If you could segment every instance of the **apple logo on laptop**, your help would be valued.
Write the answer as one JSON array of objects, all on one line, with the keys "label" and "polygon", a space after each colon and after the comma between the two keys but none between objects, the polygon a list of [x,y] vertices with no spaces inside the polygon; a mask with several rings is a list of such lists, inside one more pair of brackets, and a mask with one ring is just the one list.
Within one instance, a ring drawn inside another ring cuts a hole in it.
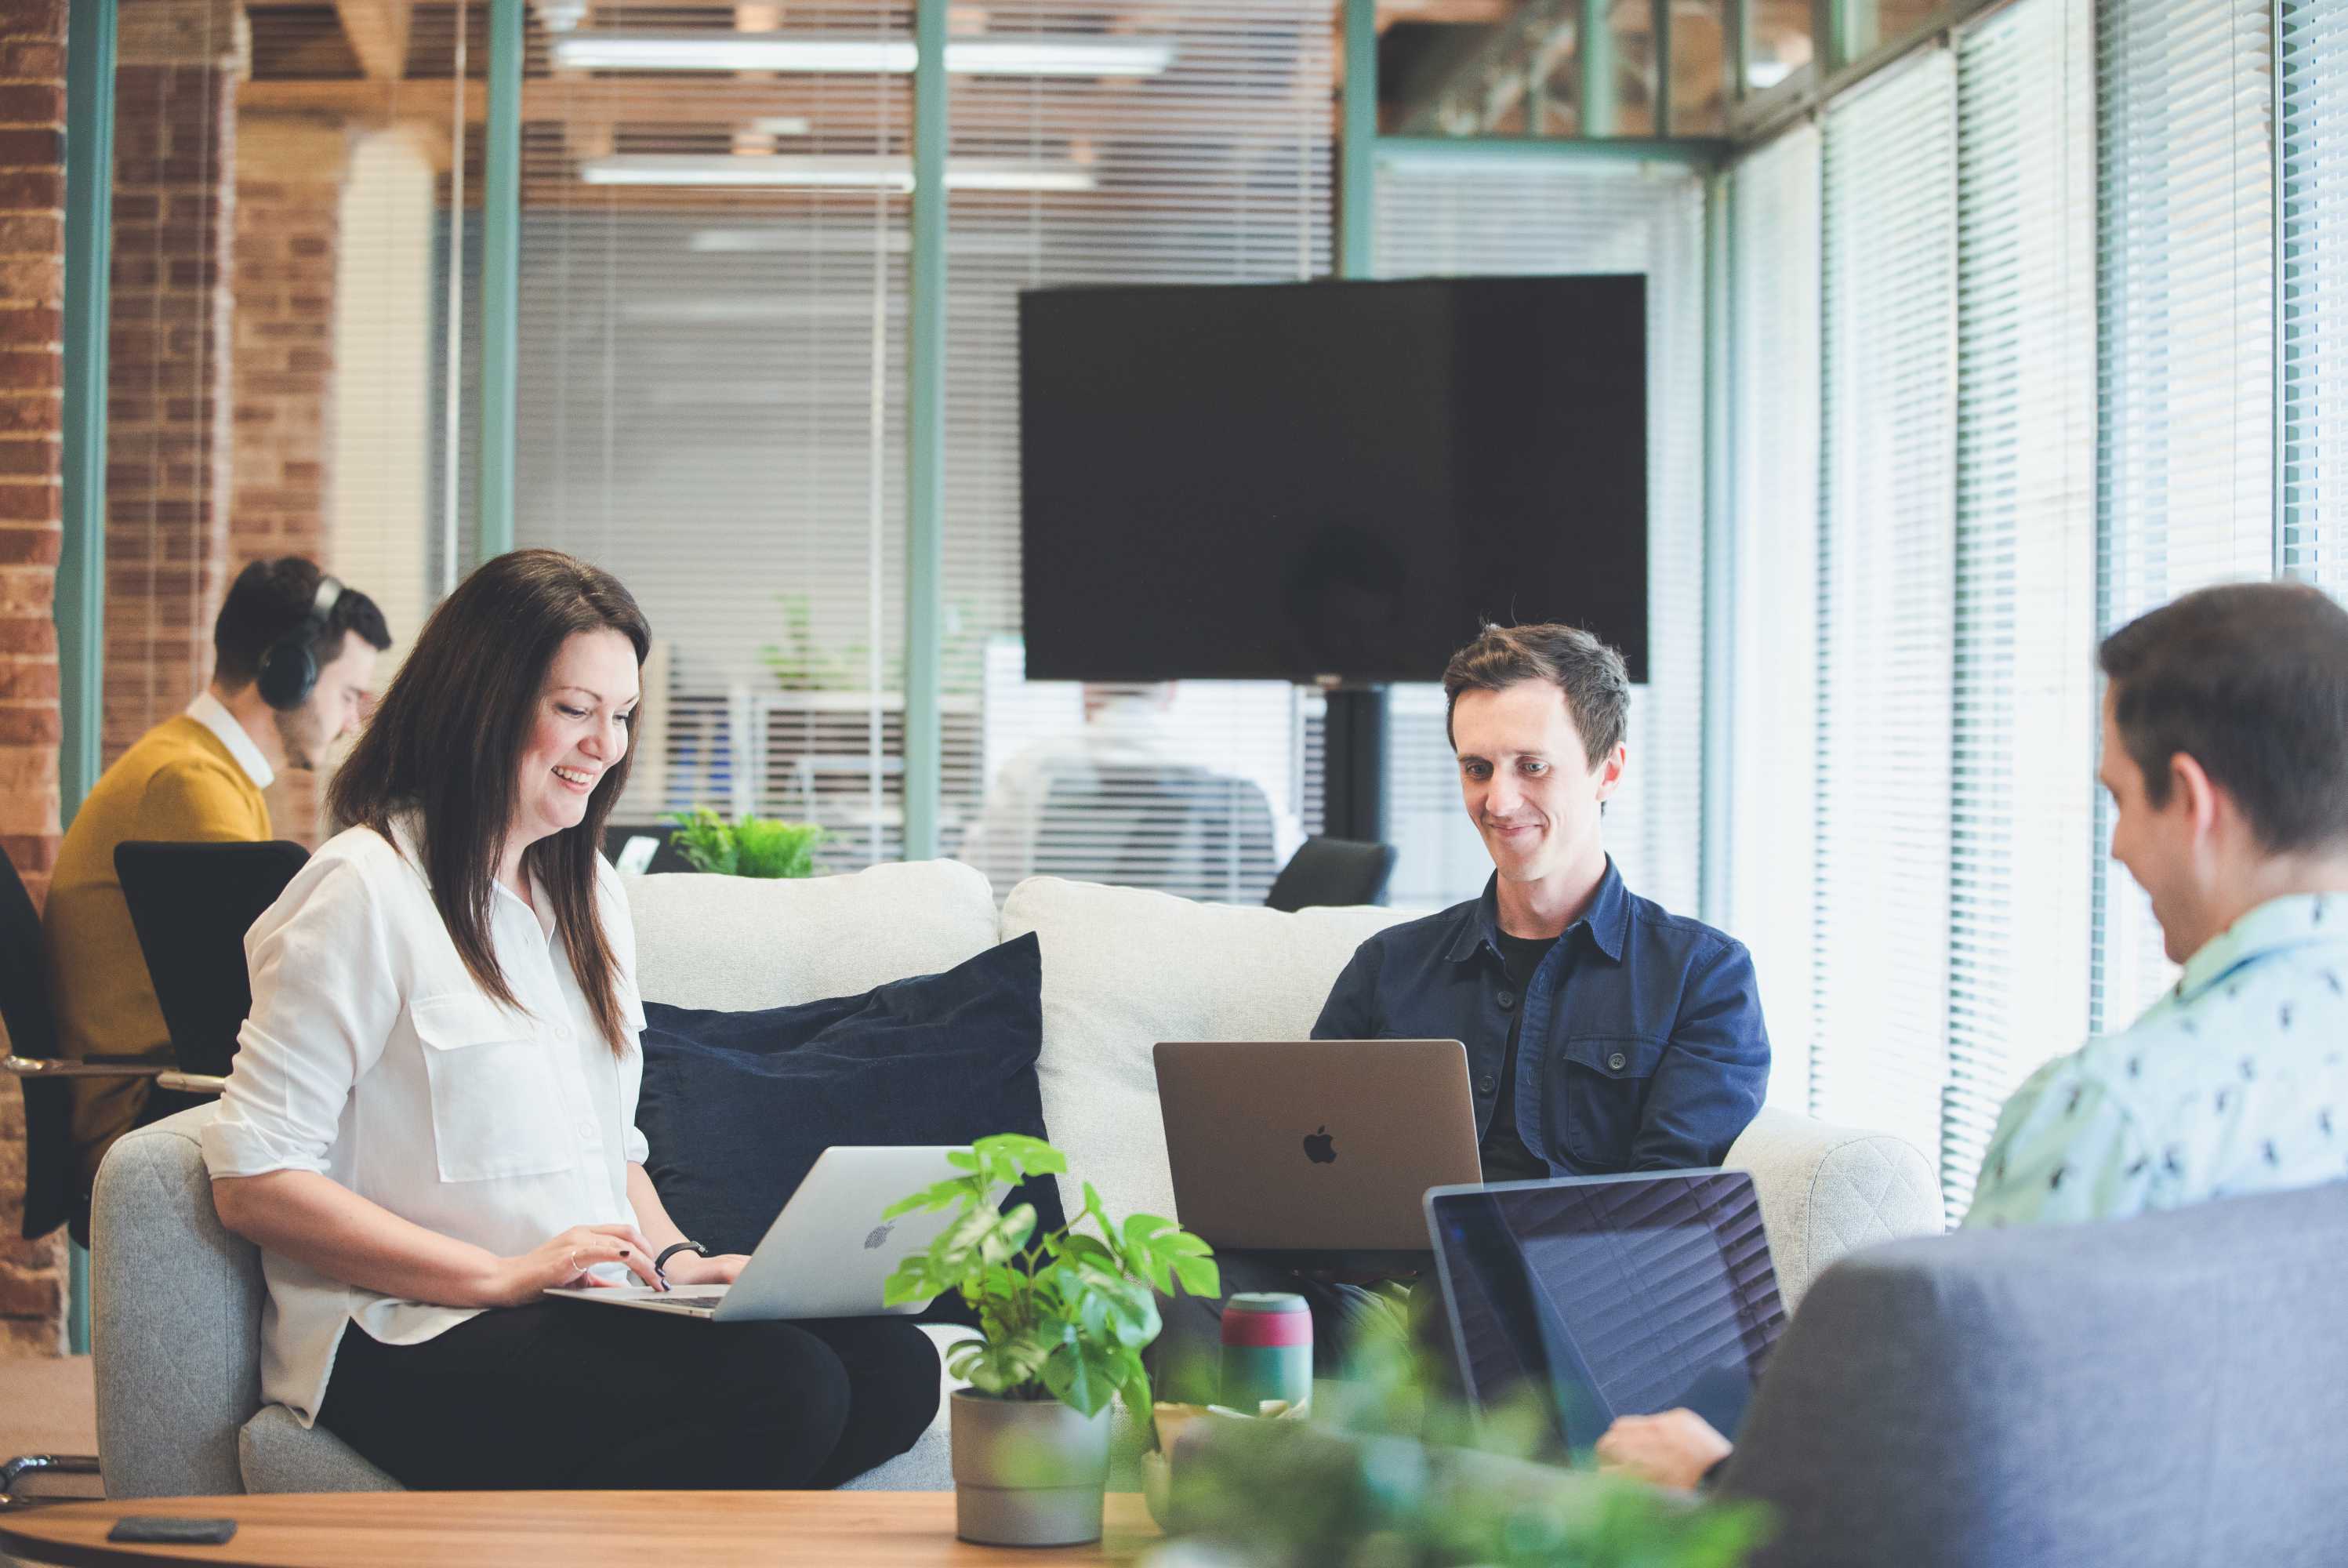
[{"label": "apple logo on laptop", "polygon": [[893,1225],[885,1224],[875,1227],[864,1239],[863,1245],[865,1250],[877,1250],[886,1243],[893,1229]]},{"label": "apple logo on laptop", "polygon": [[1314,1134],[1304,1137],[1302,1143],[1309,1161],[1317,1164],[1334,1163],[1337,1158],[1334,1147],[1334,1138],[1326,1132],[1325,1124]]}]

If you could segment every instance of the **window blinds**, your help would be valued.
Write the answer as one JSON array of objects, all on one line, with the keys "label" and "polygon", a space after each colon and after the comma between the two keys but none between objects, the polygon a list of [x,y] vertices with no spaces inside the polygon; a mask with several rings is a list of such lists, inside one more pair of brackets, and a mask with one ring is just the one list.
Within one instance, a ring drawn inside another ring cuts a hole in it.
[{"label": "window blinds", "polygon": [[950,86],[950,160],[1025,172],[1037,190],[954,189],[950,194],[946,374],[943,846],[985,870],[1000,896],[1028,873],[1080,877],[1228,902],[1256,903],[1318,813],[1319,696],[1282,683],[1181,682],[1169,691],[1025,681],[1021,658],[1017,297],[1025,289],[1076,284],[1234,284],[1323,276],[1332,266],[1334,45],[1327,5],[1305,0],[1148,0],[1112,5],[1072,0],[1004,0],[983,12],[990,38],[1095,37],[1156,46],[1163,69],[1115,79],[955,75]]},{"label": "window blinds", "polygon": [[1949,1218],[1962,1219],[2002,1103],[2044,1059],[2075,1047],[2086,1032],[2096,715],[2089,652],[2094,634],[2094,60],[2087,0],[2021,0],[1961,34],[1957,45],[1957,419],[1954,714],[1948,1052],[1941,1153]]},{"label": "window blinds", "polygon": [[1824,143],[1824,356],[1826,374],[1818,587],[1818,854],[1811,1093],[1814,1113],[1830,1120],[1884,1127],[1927,1149],[1937,1141],[1946,1052],[1951,813],[1953,518],[1954,67],[1948,50],[1934,48],[1837,105],[1827,116]]},{"label": "window blinds", "polygon": [[[2102,401],[2097,459],[2099,627],[2106,631],[2180,593],[2221,579],[2270,576],[2273,567],[2271,112],[2269,9],[2265,0],[2098,0],[2097,14],[2099,159],[2097,303]],[[2123,1028],[2170,980],[2147,902],[2124,870],[2097,856],[2093,1021],[2097,1029]]]},{"label": "window blinds", "polygon": [[[1663,164],[1498,162],[1448,153],[1382,160],[1377,181],[1376,265],[1381,276],[1633,273],[1648,277],[1650,681],[1632,696],[1629,778],[1609,806],[1604,837],[1630,887],[1681,913],[1695,913],[1701,836],[1704,534],[1703,367],[1704,321],[1702,185],[1693,171]],[[1457,776],[1445,736],[1440,686],[1395,687],[1388,727],[1388,821],[1399,855],[1390,900],[1400,905],[1441,905],[1478,895],[1490,873],[1490,861],[1462,807]]]},{"label": "window blinds", "polygon": [[1770,1095],[1776,1103],[1807,1110],[1813,1032],[1811,987],[1816,929],[1818,537],[1820,399],[1821,138],[1807,124],[1783,135],[1740,163],[1732,175],[1731,376],[1734,643],[1727,712],[1713,717],[1729,749],[1727,929],[1752,952],[1774,1055]]},{"label": "window blinds", "polygon": [[[516,540],[564,549],[615,572],[641,601],[659,645],[646,676],[646,718],[623,815],[637,820],[698,805],[819,822],[831,832],[821,862],[841,870],[901,852],[905,311],[910,198],[896,186],[798,183],[788,160],[811,156],[836,170],[910,152],[911,77],[881,73],[724,74],[553,68],[546,37],[533,28],[524,97]],[[791,10],[789,30],[862,42],[911,41],[910,6],[875,4]],[[732,36],[736,13],[621,6],[593,11],[594,32],[702,26]],[[945,706],[949,745],[975,725],[966,689]],[[741,186],[691,182],[710,160],[745,171]]]},{"label": "window blinds", "polygon": [[2348,221],[2348,6],[2336,0],[2281,0],[2278,44],[2282,73],[2281,312],[2283,484],[2281,564],[2285,572],[2340,593],[2348,590],[2348,547],[2340,487],[2348,454],[2348,423],[2336,417],[2337,406],[2348,397],[2348,282],[2341,275],[2348,258],[2339,231]]}]

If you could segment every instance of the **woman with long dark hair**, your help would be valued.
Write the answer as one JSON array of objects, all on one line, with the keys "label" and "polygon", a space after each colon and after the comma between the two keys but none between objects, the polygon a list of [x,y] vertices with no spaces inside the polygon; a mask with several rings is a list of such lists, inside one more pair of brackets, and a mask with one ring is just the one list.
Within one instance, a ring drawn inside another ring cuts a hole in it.
[{"label": "woman with long dark hair", "polygon": [[633,1123],[643,1066],[632,928],[622,884],[597,851],[603,825],[624,783],[649,627],[628,592],[611,575],[552,551],[520,551],[485,563],[434,613],[331,789],[334,816],[354,825],[323,847],[246,938],[253,999],[232,1073],[202,1144],[221,1222],[262,1248],[272,1307],[263,1323],[263,1397],[324,1427],[410,1488],[795,1488],[833,1486],[909,1448],[935,1412],[939,1366],[928,1338],[902,1319],[726,1325],[546,1299],[547,1287],[731,1282],[745,1258],[703,1255],[667,1215],[644,1168],[648,1148]]}]

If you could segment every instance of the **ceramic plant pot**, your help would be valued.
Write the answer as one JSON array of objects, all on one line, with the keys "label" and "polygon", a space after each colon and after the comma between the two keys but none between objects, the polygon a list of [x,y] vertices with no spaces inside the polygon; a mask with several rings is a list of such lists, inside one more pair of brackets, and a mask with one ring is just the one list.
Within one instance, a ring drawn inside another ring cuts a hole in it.
[{"label": "ceramic plant pot", "polygon": [[963,1540],[989,1545],[1046,1546],[1085,1543],[1101,1538],[1111,1423],[1107,1408],[1088,1418],[1058,1401],[1004,1401],[963,1389],[953,1394],[951,1425],[952,1468],[956,1484],[957,1533]]}]

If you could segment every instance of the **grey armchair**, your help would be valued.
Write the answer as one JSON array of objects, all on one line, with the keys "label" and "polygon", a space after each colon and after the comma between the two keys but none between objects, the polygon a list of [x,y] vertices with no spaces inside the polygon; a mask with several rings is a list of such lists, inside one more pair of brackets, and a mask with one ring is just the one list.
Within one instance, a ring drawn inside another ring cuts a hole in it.
[{"label": "grey armchair", "polygon": [[1844,1259],[1821,1274],[1776,1347],[1717,1490],[1769,1504],[1778,1531],[1752,1568],[1986,1568],[2058,1563],[2065,1568],[2273,1568],[2348,1563],[2348,1345],[2338,1330],[2348,1285],[2348,1182],[2302,1191],[2234,1199],[2141,1219],[1894,1242]]}]

